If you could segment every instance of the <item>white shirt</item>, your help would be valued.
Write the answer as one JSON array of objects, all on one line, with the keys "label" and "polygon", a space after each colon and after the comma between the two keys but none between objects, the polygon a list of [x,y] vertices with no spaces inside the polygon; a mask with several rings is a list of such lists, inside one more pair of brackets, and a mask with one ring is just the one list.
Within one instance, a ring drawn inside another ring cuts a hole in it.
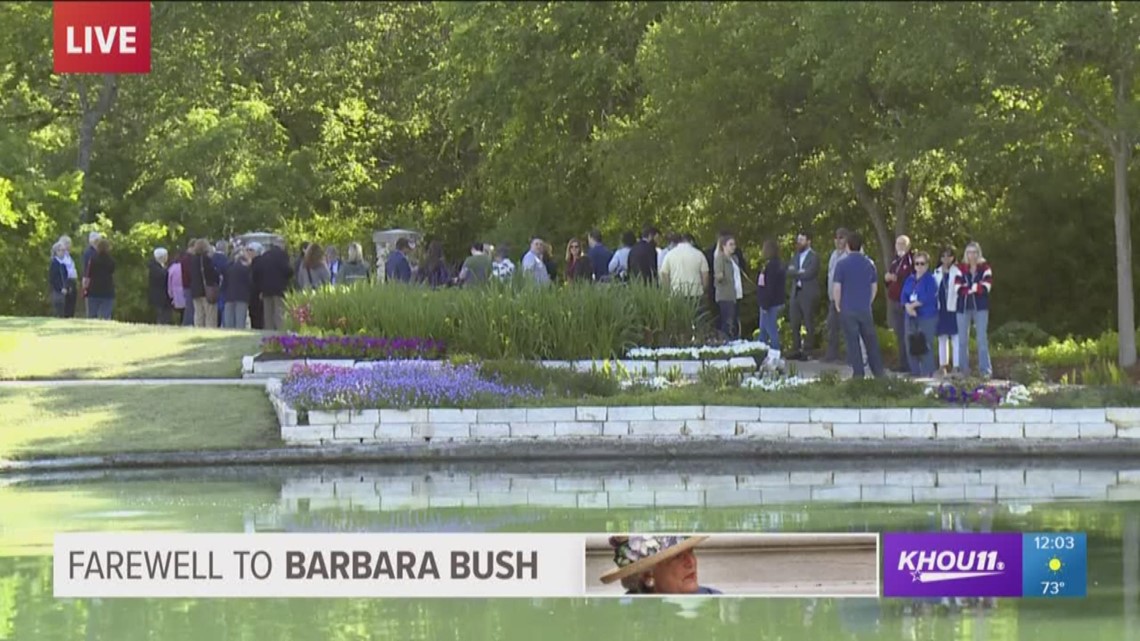
[{"label": "white shirt", "polygon": [[740,267],[735,260],[732,259],[735,294],[737,301],[743,298],[742,280]]}]

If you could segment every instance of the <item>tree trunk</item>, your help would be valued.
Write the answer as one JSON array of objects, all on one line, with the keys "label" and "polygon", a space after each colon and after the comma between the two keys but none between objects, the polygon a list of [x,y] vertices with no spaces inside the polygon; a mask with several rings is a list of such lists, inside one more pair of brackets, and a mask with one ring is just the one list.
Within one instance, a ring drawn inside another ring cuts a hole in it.
[{"label": "tree trunk", "polygon": [[1118,322],[1119,344],[1118,359],[1120,367],[1131,367],[1137,363],[1136,328],[1134,312],[1134,296],[1132,266],[1132,249],[1130,223],[1130,203],[1128,189],[1128,170],[1132,155],[1132,145],[1130,136],[1119,135],[1112,151],[1114,163],[1114,216],[1118,304]]},{"label": "tree trunk", "polygon": [[901,235],[907,235],[907,231],[909,222],[909,193],[910,179],[909,174],[905,171],[899,172],[896,170],[893,181],[892,190],[893,204],[895,216],[894,226],[896,238]]},{"label": "tree trunk", "polygon": [[118,90],[116,74],[103,74],[103,83],[94,105],[88,98],[88,89],[86,79],[79,79],[78,88],[81,111],[81,118],[79,126],[78,153],[76,168],[82,173],[83,181],[80,197],[80,223],[91,223],[91,214],[87,194],[87,186],[96,128],[101,121],[112,109]]},{"label": "tree trunk", "polygon": [[879,270],[886,270],[889,266],[892,258],[894,246],[887,227],[886,220],[879,205],[871,191],[866,179],[865,171],[858,171],[853,174],[854,187],[857,200],[869,215],[879,244],[881,264]]}]

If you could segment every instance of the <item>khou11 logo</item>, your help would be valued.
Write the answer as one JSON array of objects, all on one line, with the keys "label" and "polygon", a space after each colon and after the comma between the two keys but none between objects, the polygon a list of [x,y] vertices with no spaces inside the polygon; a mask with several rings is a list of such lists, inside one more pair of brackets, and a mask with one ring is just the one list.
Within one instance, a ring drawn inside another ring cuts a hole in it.
[{"label": "khou11 logo", "polygon": [[151,66],[151,7],[148,1],[106,2],[78,2],[56,1],[53,5],[53,52],[55,73],[149,73]]},{"label": "khou11 logo", "polygon": [[884,533],[882,539],[883,569],[883,597],[1022,597],[1022,533]]}]

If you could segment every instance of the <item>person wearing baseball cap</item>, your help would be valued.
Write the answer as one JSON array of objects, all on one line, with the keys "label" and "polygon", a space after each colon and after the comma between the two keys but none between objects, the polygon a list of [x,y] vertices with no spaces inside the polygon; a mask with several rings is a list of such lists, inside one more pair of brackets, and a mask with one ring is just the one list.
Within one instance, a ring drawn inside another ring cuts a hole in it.
[{"label": "person wearing baseball cap", "polygon": [[719,590],[699,585],[697,572],[698,566],[694,548],[708,538],[707,536],[612,536],[609,542],[614,551],[614,561],[617,567],[604,573],[600,578],[601,582],[607,584],[620,580],[628,594],[652,594],[673,595],[722,594]]}]

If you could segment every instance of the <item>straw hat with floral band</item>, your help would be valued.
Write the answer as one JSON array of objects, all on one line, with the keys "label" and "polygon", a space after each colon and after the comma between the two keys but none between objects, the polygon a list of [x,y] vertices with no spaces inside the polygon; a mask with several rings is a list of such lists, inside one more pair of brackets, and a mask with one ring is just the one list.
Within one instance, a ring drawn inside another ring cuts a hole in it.
[{"label": "straw hat with floral band", "polygon": [[[633,536],[611,536],[609,542],[614,551],[614,561],[617,567],[602,574],[600,578],[601,582],[607,584],[620,580],[623,586],[634,593],[659,592],[663,586],[655,586],[652,576],[647,578],[643,575],[651,572],[659,565],[691,550],[707,539],[708,536]],[[720,594],[716,590],[695,585],[695,561],[691,571],[693,582],[692,589],[684,591],[689,593]]]}]

